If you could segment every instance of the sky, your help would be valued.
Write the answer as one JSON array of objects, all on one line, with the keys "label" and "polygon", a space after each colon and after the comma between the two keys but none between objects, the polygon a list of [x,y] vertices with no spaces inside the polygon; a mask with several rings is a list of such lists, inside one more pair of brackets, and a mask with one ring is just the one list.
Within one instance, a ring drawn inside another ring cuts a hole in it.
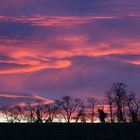
[{"label": "sky", "polygon": [[23,105],[29,102],[33,103],[39,99],[47,103],[66,95],[78,98],[94,97],[98,99],[102,98],[107,90],[110,88],[111,84],[117,81],[125,83],[130,91],[133,91],[140,97],[140,38],[140,0],[9,0],[0,0],[0,104],[18,104]]}]

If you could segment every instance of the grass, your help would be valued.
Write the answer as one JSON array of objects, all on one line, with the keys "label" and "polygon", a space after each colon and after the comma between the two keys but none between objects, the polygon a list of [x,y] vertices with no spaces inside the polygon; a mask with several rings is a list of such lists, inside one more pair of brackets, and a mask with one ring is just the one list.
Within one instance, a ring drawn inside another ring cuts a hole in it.
[{"label": "grass", "polygon": [[55,123],[53,124],[0,124],[0,139],[3,140],[7,139],[8,140],[32,140],[30,139],[39,140],[86,140],[140,140],[140,124],[59,124]]}]

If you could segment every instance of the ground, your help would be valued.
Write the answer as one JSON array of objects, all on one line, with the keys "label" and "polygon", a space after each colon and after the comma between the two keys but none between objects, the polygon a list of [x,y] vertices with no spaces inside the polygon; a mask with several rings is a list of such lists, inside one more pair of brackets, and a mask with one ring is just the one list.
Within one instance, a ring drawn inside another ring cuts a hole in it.
[{"label": "ground", "polygon": [[140,124],[68,124],[70,125],[66,124],[0,124],[0,139],[3,140],[32,140],[30,139],[39,140],[59,140],[57,139],[66,140],[140,140],[140,134],[139,132],[140,128]]}]

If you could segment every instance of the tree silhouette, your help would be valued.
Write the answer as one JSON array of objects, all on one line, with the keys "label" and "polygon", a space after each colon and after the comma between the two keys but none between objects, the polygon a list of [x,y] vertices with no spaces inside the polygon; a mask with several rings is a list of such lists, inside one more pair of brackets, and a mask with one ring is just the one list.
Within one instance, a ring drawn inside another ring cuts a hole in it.
[{"label": "tree silhouette", "polygon": [[95,98],[91,97],[92,98],[88,98],[87,101],[88,106],[87,106],[89,114],[89,118],[92,123],[94,123],[95,117],[95,112],[97,101]]},{"label": "tree silhouette", "polygon": [[106,91],[106,101],[107,105],[109,105],[110,118],[110,122],[113,123],[114,121],[113,109],[114,99],[112,93],[108,91],[107,93]]},{"label": "tree silhouette", "polygon": [[125,102],[127,91],[127,86],[123,83],[121,83],[117,82],[113,84],[111,88],[111,91],[110,91],[114,96],[114,100],[117,110],[116,115],[117,113],[117,118],[118,122],[125,122],[125,118],[124,113],[125,109],[124,105],[125,107]]},{"label": "tree silhouette", "polygon": [[8,123],[13,123],[17,122],[20,123],[22,119],[23,112],[23,108],[19,106],[12,106],[12,107],[8,105],[5,105],[1,107],[1,110],[5,117]]},{"label": "tree silhouette", "polygon": [[33,106],[29,103],[28,102],[24,108],[25,112],[26,113],[24,113],[27,121],[28,123],[32,123],[35,122],[35,107]]},{"label": "tree silhouette", "polygon": [[44,103],[40,100],[35,101],[37,102],[36,109],[36,123],[42,123],[45,119],[46,121],[47,114]]},{"label": "tree silhouette", "polygon": [[104,111],[103,109],[98,109],[100,122],[103,123],[105,123],[105,119],[107,116],[107,115]]},{"label": "tree silhouette", "polygon": [[57,111],[58,109],[56,105],[54,104],[56,103],[53,103],[45,105],[47,116],[47,120],[45,121],[49,123],[53,122],[54,119],[57,118],[57,114],[58,112]]},{"label": "tree silhouette", "polygon": [[85,103],[82,100],[68,96],[64,96],[59,100],[57,100],[50,104],[45,104],[43,101],[39,100],[34,104],[29,103],[24,106],[20,106],[16,105],[17,106],[3,105],[0,109],[0,110],[2,114],[8,123],[24,122],[31,123],[44,123],[42,122],[50,123],[55,121],[60,122],[66,122],[68,123],[73,122],[77,123],[79,122],[84,123],[89,121],[93,124],[97,117],[100,122],[104,123],[109,120],[110,123],[121,122],[125,123],[126,122],[130,122],[135,123],[140,121],[140,100],[136,98],[136,95],[132,92],[128,92],[127,87],[124,83],[121,83],[117,82],[112,84],[111,88],[107,91],[105,96],[105,100],[103,100],[102,99],[102,104],[98,104],[101,100],[97,100],[93,97],[88,98]]},{"label": "tree silhouette", "polygon": [[104,110],[105,105],[104,107],[104,101],[103,103],[99,105],[98,114],[99,112],[99,119],[101,123],[105,123],[105,120],[107,116],[107,112],[106,114]]},{"label": "tree silhouette", "polygon": [[78,121],[82,121],[80,122],[85,123],[86,122],[86,118],[85,107],[84,103],[80,102],[82,103],[79,103],[79,107],[75,113],[77,115],[74,117],[76,124]]},{"label": "tree silhouette", "polygon": [[138,115],[139,109],[140,105],[139,107],[139,102],[136,98],[134,93],[132,91],[127,97],[127,102],[130,114],[131,118],[131,122],[136,123],[134,122],[138,122]]},{"label": "tree silhouette", "polygon": [[70,123],[72,118],[73,118],[73,115],[74,113],[81,103],[80,99],[75,99],[69,96],[64,96],[60,101],[58,100],[55,102],[57,103],[59,112],[62,116],[64,120],[68,123]]}]

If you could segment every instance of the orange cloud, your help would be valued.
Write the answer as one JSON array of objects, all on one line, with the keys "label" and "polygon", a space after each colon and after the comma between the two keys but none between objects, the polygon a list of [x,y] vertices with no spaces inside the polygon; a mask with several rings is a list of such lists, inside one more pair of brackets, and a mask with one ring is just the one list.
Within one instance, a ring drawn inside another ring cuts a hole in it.
[{"label": "orange cloud", "polygon": [[[8,64],[15,64],[19,65],[18,67],[3,69],[0,70],[0,74],[8,74],[25,73],[37,71],[45,69],[53,68],[56,69],[60,69],[69,67],[72,64],[70,60],[68,60],[66,59],[75,56],[83,56],[98,57],[110,55],[115,54],[138,54],[140,53],[140,49],[138,48],[132,48],[131,46],[126,48],[122,48],[116,49],[118,48],[113,48],[111,49],[108,44],[101,43],[99,44],[86,47],[81,47],[73,48],[66,50],[51,50],[47,52],[49,52],[46,57],[46,52],[38,52],[37,56],[36,53],[30,53],[33,51],[24,51],[18,52],[18,51],[8,55],[14,59],[8,60],[0,60],[1,63],[6,63],[8,67]],[[136,65],[140,64],[140,62],[138,59],[137,61],[119,60],[126,63],[138,64]],[[55,60],[52,60],[48,58],[55,58]],[[61,59],[63,60],[58,60]]]},{"label": "orange cloud", "polygon": [[[109,45],[111,44],[105,43],[100,43],[92,45],[90,44],[86,46],[86,44],[83,44],[83,46],[72,47],[71,49],[65,50],[54,50],[49,54],[48,55],[49,57],[60,58],[66,58],[74,56],[81,56],[79,55],[83,56],[98,57],[114,54],[139,54],[140,52],[140,48],[138,46],[134,46],[134,45],[133,43],[131,47],[131,45],[126,48],[127,47],[116,48],[115,46],[114,48]],[[76,45],[77,44],[73,45],[76,46]]]},{"label": "orange cloud", "polygon": [[130,61],[128,62],[136,65],[140,65],[140,58],[139,60]]},{"label": "orange cloud", "polygon": [[[71,64],[71,62],[67,60],[59,60],[61,61],[56,61],[46,64],[48,63],[41,64],[41,63],[37,65],[34,65],[36,62],[33,61],[33,62],[30,61],[30,66],[25,66],[24,68],[20,67],[22,68],[16,68],[4,70],[0,70],[0,74],[12,74],[25,73],[37,71],[44,69],[47,69],[52,68],[56,69],[59,68],[57,69],[69,67]],[[24,63],[25,65],[25,62],[22,62],[22,64]],[[31,63],[33,63],[33,65],[31,65]],[[28,64],[27,62],[26,64]]]},{"label": "orange cloud", "polygon": [[[140,42],[138,41],[128,40],[124,39],[120,40],[122,43],[122,47],[116,48],[118,47],[114,47],[109,43],[104,42],[93,44],[89,43],[88,40],[88,36],[84,35],[74,36],[76,35],[68,35],[63,37],[57,38],[58,40],[59,41],[55,43],[63,42],[67,42],[69,46],[65,49],[58,48],[58,49],[51,48],[49,43],[44,42],[41,44],[34,45],[27,42],[26,46],[31,46],[23,48],[21,44],[13,46],[0,46],[0,54],[4,54],[10,58],[12,59],[4,60],[0,60],[0,63],[4,63],[8,65],[6,69],[2,69],[0,70],[0,74],[10,74],[23,73],[27,73],[41,70],[46,69],[54,68],[55,69],[60,69],[67,68],[72,65],[72,63],[69,59],[70,57],[79,56],[83,56],[96,57],[96,58],[115,54],[116,55],[122,55],[131,54],[135,55],[136,54],[140,54],[140,50],[139,45],[140,47]],[[120,61],[125,63],[129,63],[133,64],[138,65],[140,64],[140,60],[131,60],[115,59],[117,60],[115,61]],[[9,63],[11,65],[16,63],[17,67],[9,68],[8,67]],[[114,58],[110,58],[108,59],[113,59],[115,60]],[[40,45],[40,48],[37,46]]]}]

